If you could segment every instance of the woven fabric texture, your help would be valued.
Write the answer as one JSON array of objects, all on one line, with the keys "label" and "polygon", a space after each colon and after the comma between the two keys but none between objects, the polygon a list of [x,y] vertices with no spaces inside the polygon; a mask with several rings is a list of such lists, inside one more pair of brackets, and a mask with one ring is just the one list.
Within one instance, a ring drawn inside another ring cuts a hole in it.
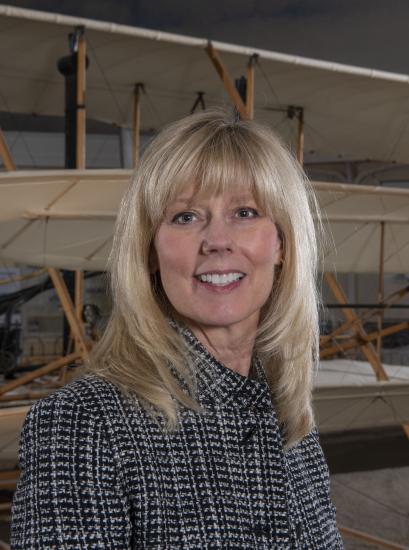
[{"label": "woven fabric texture", "polygon": [[214,359],[189,332],[184,333],[190,343],[198,382],[198,398],[204,409],[202,414],[185,409],[180,411],[180,429],[174,433],[165,433],[160,424],[134,400],[126,397],[112,384],[94,375],[78,379],[31,407],[23,428],[20,453],[22,475],[14,498],[11,543],[13,549],[217,549],[342,550],[343,546],[336,524],[335,510],[330,498],[328,469],[315,430],[288,452],[284,452],[282,438],[263,369],[258,361],[254,361],[252,377],[244,377],[228,369]]}]

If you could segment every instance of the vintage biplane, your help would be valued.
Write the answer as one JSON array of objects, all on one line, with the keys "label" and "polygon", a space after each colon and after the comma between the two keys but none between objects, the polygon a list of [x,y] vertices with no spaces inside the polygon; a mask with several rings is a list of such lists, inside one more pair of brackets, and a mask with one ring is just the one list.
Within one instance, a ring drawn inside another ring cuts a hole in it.
[{"label": "vintage biplane", "polygon": [[[242,118],[254,118],[274,128],[292,148],[300,163],[343,159],[409,163],[409,127],[408,122],[409,76],[394,74],[184,36],[103,22],[0,5],[0,111],[43,116],[66,116],[66,170],[18,170],[4,133],[0,129],[0,155],[5,169],[0,175],[0,259],[8,264],[23,264],[46,268],[60,300],[76,344],[72,352],[0,386],[2,405],[10,405],[39,396],[28,384],[46,374],[55,373],[72,363],[86,360],[92,343],[86,337],[81,315],[84,271],[105,269],[118,205],[133,171],[125,169],[86,170],[86,118],[132,129],[132,162],[137,165],[142,133],[154,134],[167,123],[201,108],[231,105]],[[403,367],[398,370],[382,365],[379,352],[383,336],[409,328],[408,321],[367,333],[362,324],[375,310],[358,313],[350,306],[335,273],[378,273],[381,288],[384,274],[409,272],[409,190],[317,181],[312,183],[332,238],[324,248],[324,278],[341,308],[346,322],[320,339],[325,376],[318,375],[314,398],[321,431],[401,424],[409,437],[409,376]],[[0,483],[9,488],[15,479],[17,433],[28,406],[0,408],[0,429],[8,427],[10,444],[6,446]],[[374,376],[351,371],[340,382],[328,359],[352,348],[360,349]],[[407,287],[388,297],[381,291],[378,315],[407,295]],[[60,270],[75,270],[75,293],[70,294]],[[10,433],[12,417],[17,422]]]}]

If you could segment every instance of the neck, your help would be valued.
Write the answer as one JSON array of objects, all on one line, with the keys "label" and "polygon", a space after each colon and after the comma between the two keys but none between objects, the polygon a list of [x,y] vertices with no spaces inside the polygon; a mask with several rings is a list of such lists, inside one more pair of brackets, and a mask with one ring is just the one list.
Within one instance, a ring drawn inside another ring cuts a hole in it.
[{"label": "neck", "polygon": [[224,327],[205,326],[194,323],[188,323],[189,327],[198,340],[201,342],[216,359],[227,367],[243,376],[248,376],[250,371],[252,357],[257,327],[257,323],[251,322],[243,324],[240,324]]}]

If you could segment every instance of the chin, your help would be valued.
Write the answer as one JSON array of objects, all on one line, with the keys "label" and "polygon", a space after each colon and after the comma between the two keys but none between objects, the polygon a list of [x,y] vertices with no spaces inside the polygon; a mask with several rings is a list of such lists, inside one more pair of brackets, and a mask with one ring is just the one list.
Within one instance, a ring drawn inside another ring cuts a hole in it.
[{"label": "chin", "polygon": [[254,314],[246,316],[229,314],[217,314],[213,313],[208,315],[200,315],[193,317],[185,317],[187,323],[200,326],[226,328],[230,326],[243,324],[248,326],[252,319],[254,319]]}]

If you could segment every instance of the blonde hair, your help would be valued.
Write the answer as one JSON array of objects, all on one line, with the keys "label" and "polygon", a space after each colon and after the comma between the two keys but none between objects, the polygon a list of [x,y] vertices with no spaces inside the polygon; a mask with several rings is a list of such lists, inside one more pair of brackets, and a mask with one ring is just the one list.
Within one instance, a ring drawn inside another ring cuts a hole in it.
[{"label": "blonde hair", "polygon": [[[136,395],[146,409],[158,412],[165,420],[168,430],[177,427],[177,410],[180,405],[198,410],[194,377],[186,359],[186,344],[169,324],[169,302],[156,290],[150,271],[150,256],[154,238],[166,207],[172,199],[191,183],[216,193],[242,185],[251,187],[256,199],[263,209],[277,224],[283,247],[283,261],[277,270],[270,298],[263,308],[256,338],[255,350],[263,361],[279,420],[283,428],[288,448],[304,437],[313,427],[313,416],[311,404],[312,374],[318,359],[319,344],[317,274],[317,241],[313,217],[318,212],[313,192],[296,162],[270,130],[252,121],[242,121],[221,111],[207,111],[187,117],[170,125],[155,138],[144,153],[120,208],[110,261],[111,285],[113,306],[107,329],[94,351],[89,370],[113,382],[127,394]],[[180,378],[186,383],[188,392],[177,382]]]}]

